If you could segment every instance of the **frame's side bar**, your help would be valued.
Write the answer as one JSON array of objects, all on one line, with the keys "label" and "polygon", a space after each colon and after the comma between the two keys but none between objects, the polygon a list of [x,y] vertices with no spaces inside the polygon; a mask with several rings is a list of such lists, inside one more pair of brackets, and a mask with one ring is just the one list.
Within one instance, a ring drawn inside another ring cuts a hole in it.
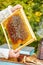
[{"label": "frame's side bar", "polygon": [[21,50],[21,49],[34,41],[34,39],[32,39],[30,40],[23,45],[18,48],[17,49],[17,50]]},{"label": "frame's side bar", "polygon": [[9,41],[4,28],[3,24],[1,22],[1,26],[3,30],[6,40],[8,44],[9,50],[10,48],[10,46]]},{"label": "frame's side bar", "polygon": [[27,25],[31,34],[35,41],[36,40],[37,40],[33,31],[29,23],[27,18],[26,17],[26,16],[22,8],[21,10],[21,14],[23,15],[25,22]]}]

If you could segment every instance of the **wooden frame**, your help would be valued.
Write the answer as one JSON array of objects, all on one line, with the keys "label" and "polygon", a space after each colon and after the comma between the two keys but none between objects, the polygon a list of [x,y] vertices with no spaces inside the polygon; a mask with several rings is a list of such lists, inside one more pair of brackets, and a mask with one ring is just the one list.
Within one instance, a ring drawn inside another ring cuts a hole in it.
[{"label": "wooden frame", "polygon": [[15,13],[19,13],[16,11],[20,11],[20,16],[21,14],[23,18],[27,26],[28,26],[29,32],[32,37],[31,39],[21,46],[16,49],[21,49],[27,45],[31,43],[36,40],[36,38],[32,29],[28,21],[24,12],[22,8],[20,9],[18,9],[13,13],[6,19],[1,23],[2,28],[7,42],[8,44],[9,49],[10,48],[10,44],[8,38],[8,37],[5,30],[6,28],[6,23],[7,25],[6,21],[8,21],[8,19],[14,15]]}]

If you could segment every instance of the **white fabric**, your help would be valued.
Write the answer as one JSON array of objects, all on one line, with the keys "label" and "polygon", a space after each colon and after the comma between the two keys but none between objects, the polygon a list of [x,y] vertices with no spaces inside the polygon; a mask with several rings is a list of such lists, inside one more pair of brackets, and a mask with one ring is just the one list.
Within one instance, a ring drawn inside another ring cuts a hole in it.
[{"label": "white fabric", "polygon": [[7,8],[1,11],[0,12],[0,23],[9,16],[12,12],[11,10],[12,6],[8,6]]},{"label": "white fabric", "polygon": [[9,49],[0,48],[0,58],[4,58],[8,59],[9,55]]}]

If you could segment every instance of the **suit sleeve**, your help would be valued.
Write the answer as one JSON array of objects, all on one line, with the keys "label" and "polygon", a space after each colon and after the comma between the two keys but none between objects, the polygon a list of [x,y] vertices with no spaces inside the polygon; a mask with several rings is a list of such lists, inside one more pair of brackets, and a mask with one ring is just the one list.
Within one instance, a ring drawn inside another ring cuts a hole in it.
[{"label": "suit sleeve", "polygon": [[0,24],[4,19],[8,18],[8,16],[12,14],[12,10],[11,12],[12,6],[8,6],[7,8],[1,11],[0,12],[0,17],[1,15],[0,20]]}]

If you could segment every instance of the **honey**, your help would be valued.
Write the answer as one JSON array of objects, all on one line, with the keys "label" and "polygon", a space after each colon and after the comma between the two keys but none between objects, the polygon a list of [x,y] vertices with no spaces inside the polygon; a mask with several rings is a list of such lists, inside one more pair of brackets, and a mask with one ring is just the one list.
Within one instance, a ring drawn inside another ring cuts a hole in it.
[{"label": "honey", "polygon": [[25,25],[20,17],[21,16],[12,16],[12,18],[10,22],[8,22],[7,26],[7,30],[9,34],[9,36],[14,44],[16,44],[20,39],[23,44],[23,40],[24,42],[29,36],[28,31],[26,29]]}]

